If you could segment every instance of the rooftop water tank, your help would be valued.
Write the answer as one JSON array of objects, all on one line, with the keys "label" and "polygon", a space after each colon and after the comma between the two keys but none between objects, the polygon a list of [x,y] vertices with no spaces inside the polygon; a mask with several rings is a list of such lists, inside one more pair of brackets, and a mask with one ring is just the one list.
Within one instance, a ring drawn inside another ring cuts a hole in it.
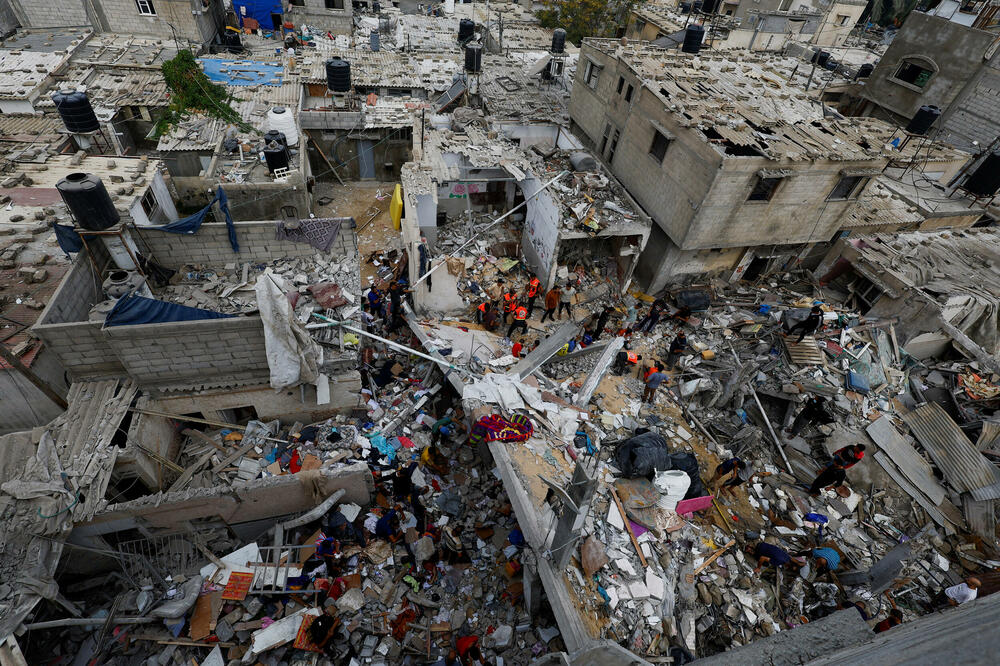
[{"label": "rooftop water tank", "polygon": [[72,214],[78,226],[86,230],[101,231],[111,227],[119,222],[120,215],[102,181],[96,175],[78,172],[69,174],[56,183],[56,188]]},{"label": "rooftop water tank", "polygon": [[465,49],[465,70],[471,73],[477,73],[481,71],[482,51],[482,46],[478,44],[468,44]]},{"label": "rooftop water tank", "polygon": [[265,146],[273,142],[276,142],[287,148],[288,144],[287,139],[282,132],[275,130],[269,130],[264,134],[263,138]]},{"label": "rooftop water tank", "polygon": [[691,24],[686,28],[684,39],[681,50],[686,53],[696,54],[700,52],[701,47],[705,31],[702,25],[696,24]]},{"label": "rooftop water tank", "polygon": [[975,171],[969,176],[964,185],[967,190],[979,196],[986,197],[992,197],[1000,188],[1000,151],[996,151],[988,155]]},{"label": "rooftop water tank", "polygon": [[703,0],[701,12],[708,14],[712,14],[716,13],[719,2],[719,0]]},{"label": "rooftop water tank", "polygon": [[369,37],[369,42],[371,51],[376,52],[380,52],[380,34],[378,30],[371,30]]},{"label": "rooftop water tank", "polygon": [[906,127],[906,132],[916,135],[925,135],[937,119],[942,113],[939,107],[931,105],[920,106],[920,108]]},{"label": "rooftop water tank", "polygon": [[815,57],[815,63],[818,67],[825,68],[831,56],[830,52],[823,51],[819,51]]},{"label": "rooftop water tank", "polygon": [[681,14],[689,14],[691,11],[691,6],[692,8],[691,2],[681,2],[679,6]]},{"label": "rooftop water tank", "polygon": [[289,164],[288,150],[285,146],[275,141],[272,141],[266,145],[263,152],[268,168],[269,172],[273,173],[278,169],[283,168],[287,168]]},{"label": "rooftop water tank", "polygon": [[341,93],[350,91],[351,87],[351,83],[350,62],[337,57],[335,57],[326,61],[325,67],[328,86],[329,90]]},{"label": "rooftop water tank", "polygon": [[565,52],[566,32],[564,29],[558,28],[553,31],[551,51],[554,55]]},{"label": "rooftop water tank", "polygon": [[62,90],[52,95],[53,101],[58,112],[68,131],[73,134],[81,134],[98,131],[101,127],[85,92],[73,90]]},{"label": "rooftop water tank", "polygon": [[459,26],[458,39],[461,43],[467,41],[474,36],[475,28],[475,22],[469,19],[461,19]]},{"label": "rooftop water tank", "polygon": [[875,65],[871,63],[865,63],[860,66],[856,75],[856,79],[868,78],[872,73],[874,69]]},{"label": "rooftop water tank", "polygon": [[269,130],[274,130],[282,133],[286,138],[288,146],[297,146],[299,138],[295,120],[290,112],[285,107],[272,107],[267,114],[267,125]]}]

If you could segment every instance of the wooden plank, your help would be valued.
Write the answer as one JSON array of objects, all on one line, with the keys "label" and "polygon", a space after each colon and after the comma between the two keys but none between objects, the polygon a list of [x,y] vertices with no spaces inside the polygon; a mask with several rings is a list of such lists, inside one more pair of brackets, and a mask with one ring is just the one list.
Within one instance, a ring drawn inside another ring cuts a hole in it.
[{"label": "wooden plank", "polygon": [[805,336],[800,343],[796,343],[790,336],[784,339],[784,344],[790,360],[794,365],[805,366],[817,365],[826,368],[826,356],[824,352],[817,347],[817,342],[814,336]]},{"label": "wooden plank", "polygon": [[200,431],[188,428],[183,430],[182,434],[194,439],[197,439],[212,446],[224,454],[228,453],[228,450],[226,449],[212,438]]},{"label": "wooden plank", "polygon": [[626,529],[631,539],[633,545],[644,568],[648,567],[648,564],[632,528],[628,517],[615,489],[610,487],[611,494],[622,518]]},{"label": "wooden plank", "polygon": [[702,571],[708,567],[726,551],[736,543],[732,538],[727,544],[717,550],[711,555],[700,565],[696,568],[693,574],[695,576],[699,575]]}]

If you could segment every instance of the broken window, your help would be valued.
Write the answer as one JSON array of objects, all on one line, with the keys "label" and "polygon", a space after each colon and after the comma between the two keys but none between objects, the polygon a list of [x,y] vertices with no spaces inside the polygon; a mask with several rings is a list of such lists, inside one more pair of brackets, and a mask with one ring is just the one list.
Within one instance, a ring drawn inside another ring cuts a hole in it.
[{"label": "broken window", "polygon": [[596,88],[601,68],[592,61],[588,60],[587,63],[584,74],[584,83],[593,89]]},{"label": "broken window", "polygon": [[658,130],[654,130],[654,134],[651,146],[650,145],[649,154],[661,165],[671,141],[670,139]]},{"label": "broken window", "polygon": [[141,205],[148,218],[152,218],[152,216],[157,207],[157,203],[153,194],[152,189],[148,189],[141,199]]},{"label": "broken window", "polygon": [[612,127],[610,123],[606,125],[600,147],[600,153],[604,155],[610,138]]},{"label": "broken window", "polygon": [[850,19],[849,15],[837,15],[836,18],[837,25],[843,26],[847,25],[847,24]]},{"label": "broken window", "polygon": [[633,85],[629,84],[625,95],[625,101],[627,102],[631,102],[634,90]]},{"label": "broken window", "polygon": [[826,199],[831,200],[843,200],[857,198],[864,189],[870,179],[864,176],[843,176]]},{"label": "broken window", "polygon": [[927,68],[916,62],[908,60],[904,60],[900,65],[893,76],[896,80],[921,88],[925,86],[933,75],[933,70]]},{"label": "broken window", "polygon": [[607,158],[608,162],[612,164],[619,139],[619,132],[616,128],[612,132],[610,142]]},{"label": "broken window", "polygon": [[617,86],[617,94],[621,94],[622,92],[625,81],[623,77],[620,76],[619,79]]},{"label": "broken window", "polygon": [[747,201],[770,201],[773,197],[783,179],[779,177],[767,177],[757,176],[755,181],[747,198]]},{"label": "broken window", "polygon": [[156,12],[152,0],[135,0],[138,11],[141,15],[152,16],[156,16]]}]

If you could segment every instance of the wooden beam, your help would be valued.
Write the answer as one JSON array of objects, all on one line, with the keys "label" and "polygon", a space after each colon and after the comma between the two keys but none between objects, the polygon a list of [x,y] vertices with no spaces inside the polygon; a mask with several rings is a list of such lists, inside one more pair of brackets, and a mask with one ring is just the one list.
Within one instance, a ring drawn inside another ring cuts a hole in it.
[{"label": "wooden beam", "polygon": [[623,520],[625,527],[631,539],[633,545],[644,568],[649,566],[638,542],[627,515],[615,488],[610,488],[611,494]]},{"label": "wooden beam", "polygon": [[59,393],[26,366],[15,356],[11,353],[6,344],[0,342],[0,356],[16,371],[22,375],[55,404],[65,410],[68,408],[68,404],[64,396]]}]

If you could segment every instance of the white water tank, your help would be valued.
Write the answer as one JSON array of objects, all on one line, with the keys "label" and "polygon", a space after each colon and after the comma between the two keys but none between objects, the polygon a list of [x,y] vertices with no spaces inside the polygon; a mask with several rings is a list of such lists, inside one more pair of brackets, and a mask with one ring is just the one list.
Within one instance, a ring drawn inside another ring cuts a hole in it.
[{"label": "white water tank", "polygon": [[297,145],[299,138],[296,123],[293,115],[286,107],[272,107],[267,114],[267,129],[277,131],[283,133],[287,141],[287,145],[292,146]]}]

